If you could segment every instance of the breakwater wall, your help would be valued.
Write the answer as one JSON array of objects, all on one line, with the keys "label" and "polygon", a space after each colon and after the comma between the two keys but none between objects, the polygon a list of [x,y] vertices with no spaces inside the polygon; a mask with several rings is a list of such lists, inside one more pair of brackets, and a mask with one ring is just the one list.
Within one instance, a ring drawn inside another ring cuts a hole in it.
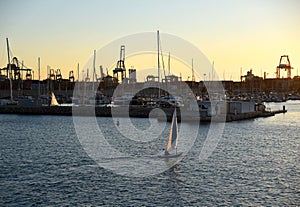
[{"label": "breakwater wall", "polygon": [[[175,108],[160,108],[159,110],[151,108],[141,107],[113,107],[113,108],[105,106],[101,107],[89,106],[45,106],[25,107],[15,106],[0,106],[0,114],[9,114],[32,115],[59,115],[72,116],[70,115],[79,116],[86,116],[109,117],[113,116],[116,117],[127,117],[148,118],[149,116],[153,118],[157,118],[162,121],[171,121],[172,115]],[[237,114],[222,114],[215,116],[201,116],[201,112],[192,112],[188,113],[183,111],[182,117],[182,121],[211,122],[227,122],[243,120],[252,119],[262,117],[269,117],[279,113],[284,113],[288,111],[284,109],[283,110],[271,111],[264,111],[266,112],[259,111]],[[179,122],[181,120],[181,115],[179,107],[177,117]]]},{"label": "breakwater wall", "polygon": [[[62,115],[69,116],[73,115],[78,116],[89,116],[106,117],[110,117],[113,115],[119,117],[126,117],[130,116],[131,117],[148,118],[150,113],[154,109],[143,107],[129,107],[129,111],[127,107],[113,107],[113,108],[105,106],[98,107],[92,106],[37,106],[29,107],[25,106],[23,107],[11,105],[12,106],[0,106],[0,114],[9,114],[32,115]],[[170,108],[161,109],[167,114],[171,114],[174,109]]]}]

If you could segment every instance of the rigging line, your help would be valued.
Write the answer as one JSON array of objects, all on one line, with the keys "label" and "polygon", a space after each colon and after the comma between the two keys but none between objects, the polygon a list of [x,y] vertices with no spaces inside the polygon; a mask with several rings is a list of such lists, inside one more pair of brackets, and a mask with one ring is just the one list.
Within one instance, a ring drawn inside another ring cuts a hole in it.
[{"label": "rigging line", "polygon": [[6,58],[4,57],[6,56],[5,53],[1,52],[2,56],[1,54],[0,62],[1,66],[2,64],[6,65],[6,61],[8,60],[5,61]]},{"label": "rigging line", "polygon": [[170,53],[169,51],[168,62],[168,74],[170,77]]},{"label": "rigging line", "polygon": [[[26,66],[23,62],[23,60],[21,63],[22,69],[28,69],[30,68]],[[19,66],[20,66],[20,65],[19,64]]]},{"label": "rigging line", "polygon": [[10,46],[9,50],[10,56],[10,62],[11,64],[12,60],[15,56]]},{"label": "rigging line", "polygon": [[4,40],[3,43],[1,41],[1,46],[2,50],[1,51],[1,56],[0,63],[2,66],[2,64],[6,65],[7,63],[6,45],[4,44]]},{"label": "rigging line", "polygon": [[32,69],[30,68],[25,65],[23,60],[20,61],[17,57],[13,56],[13,58],[11,60],[11,64],[13,64],[13,59],[16,58],[17,58],[19,66],[21,69]]},{"label": "rigging line", "polygon": [[160,41],[160,50],[162,62],[163,69],[165,78],[166,78],[166,75],[164,62],[163,55],[162,48],[161,44],[162,46],[161,42],[161,38],[159,41]]},{"label": "rigging line", "polygon": [[[19,58],[15,56],[14,51],[13,53],[12,47],[9,48],[10,58],[10,63],[12,64],[13,63],[13,59],[16,58],[17,58],[19,62]],[[29,68],[23,64],[23,67],[24,65],[26,70],[27,69]]]}]

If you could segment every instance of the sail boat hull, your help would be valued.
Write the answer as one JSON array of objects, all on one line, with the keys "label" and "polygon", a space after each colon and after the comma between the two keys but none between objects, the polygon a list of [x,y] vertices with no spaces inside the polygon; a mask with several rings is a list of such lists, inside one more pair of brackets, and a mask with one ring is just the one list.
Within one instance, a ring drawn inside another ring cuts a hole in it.
[{"label": "sail boat hull", "polygon": [[165,154],[161,156],[158,157],[160,158],[166,158],[164,159],[173,158],[177,158],[183,156],[183,152],[182,152],[175,154],[171,154],[165,155]]}]

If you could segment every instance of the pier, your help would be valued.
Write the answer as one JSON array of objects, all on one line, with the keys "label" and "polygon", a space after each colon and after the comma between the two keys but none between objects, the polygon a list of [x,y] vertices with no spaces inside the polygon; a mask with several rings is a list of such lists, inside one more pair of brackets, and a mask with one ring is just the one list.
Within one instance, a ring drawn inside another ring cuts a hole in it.
[{"label": "pier", "polygon": [[[0,106],[0,114],[7,114],[30,115],[48,115],[71,116],[85,116],[108,117],[112,117],[112,115],[119,117],[127,117],[144,118],[149,118],[149,115],[153,108],[140,107],[138,106],[133,107],[129,107],[129,112],[127,111],[128,107],[113,107],[103,106],[99,107],[91,106],[49,106],[27,107],[21,107],[11,105],[13,106]],[[215,122],[221,122],[225,121],[228,122],[245,120],[264,117],[270,117],[280,113],[286,113],[287,111],[284,107],[282,110],[266,111],[257,111],[245,113],[237,114],[221,114],[213,116],[201,116],[200,110],[198,116],[194,111],[189,113],[188,115],[186,111],[183,119],[181,118],[180,107],[178,110],[178,121],[192,122],[199,121],[202,123]],[[160,108],[166,115],[162,117],[158,113],[154,112],[151,118],[156,118],[161,121],[170,121],[171,119],[174,108],[171,107],[167,108]],[[72,107],[77,107],[74,111]]]}]

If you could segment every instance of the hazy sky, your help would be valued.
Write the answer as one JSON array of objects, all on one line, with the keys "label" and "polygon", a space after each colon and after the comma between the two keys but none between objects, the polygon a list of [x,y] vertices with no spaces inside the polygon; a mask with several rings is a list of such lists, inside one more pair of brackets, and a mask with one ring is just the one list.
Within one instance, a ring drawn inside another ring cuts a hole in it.
[{"label": "hazy sky", "polygon": [[[37,58],[41,56],[41,66],[44,75],[48,64],[54,69],[61,68],[65,79],[68,75],[68,71],[76,69],[78,62],[82,65],[93,55],[93,50],[98,49],[114,40],[127,35],[142,32],[155,32],[159,30],[163,33],[173,34],[190,42],[199,48],[214,64],[221,77],[239,79],[241,67],[244,74],[251,67],[255,74],[260,76],[265,71],[269,73],[268,77],[273,77],[281,55],[289,55],[291,63],[294,68],[292,76],[297,75],[297,70],[300,66],[300,1],[294,0],[214,0],[210,1],[202,0],[88,0],[0,0],[0,68],[5,67],[7,63],[6,46],[5,38],[9,37],[11,52],[24,62],[26,66],[37,71]],[[117,50],[116,59],[120,58]]]}]

